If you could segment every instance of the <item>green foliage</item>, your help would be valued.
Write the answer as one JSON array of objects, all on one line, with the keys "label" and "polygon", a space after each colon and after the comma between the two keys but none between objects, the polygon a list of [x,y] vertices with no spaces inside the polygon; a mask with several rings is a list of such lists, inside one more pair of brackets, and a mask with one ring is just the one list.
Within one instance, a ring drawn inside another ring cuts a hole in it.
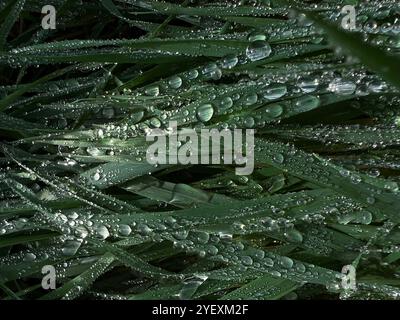
[{"label": "green foliage", "polygon": [[[46,0],[2,1],[0,7],[0,299],[340,299],[398,299],[400,294],[399,269],[400,222],[399,163],[400,128],[399,94],[400,6],[397,1],[356,1],[357,28],[351,32],[342,30],[340,9],[347,1],[198,1],[64,0],[52,1],[57,10],[57,29],[42,30],[40,12]],[[234,165],[150,165],[146,160],[146,135],[151,127],[165,129],[173,119],[180,128],[255,129],[255,170],[251,176],[236,176]],[[41,289],[42,266],[53,265],[57,273],[57,287],[53,292]],[[341,269],[352,264],[357,270],[357,290],[343,288]]]}]

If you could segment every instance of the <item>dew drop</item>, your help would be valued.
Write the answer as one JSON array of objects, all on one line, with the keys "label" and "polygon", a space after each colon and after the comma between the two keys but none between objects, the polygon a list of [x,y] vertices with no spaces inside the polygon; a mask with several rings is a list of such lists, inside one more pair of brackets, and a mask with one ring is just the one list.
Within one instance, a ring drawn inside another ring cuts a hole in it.
[{"label": "dew drop", "polygon": [[313,92],[317,90],[319,84],[319,80],[316,78],[307,77],[300,80],[299,84],[299,88],[305,93],[309,93]]},{"label": "dew drop", "polygon": [[178,76],[174,76],[168,79],[168,84],[171,88],[176,89],[180,88],[182,84],[182,79]]},{"label": "dew drop", "polygon": [[258,100],[258,95],[254,93],[255,94],[250,94],[245,97],[244,100],[244,104],[247,106],[254,105]]},{"label": "dew drop", "polygon": [[23,260],[27,262],[34,261],[36,259],[36,255],[32,253],[26,253]]},{"label": "dew drop", "polygon": [[284,156],[282,154],[278,153],[279,154],[275,154],[273,158],[273,161],[279,164],[282,164],[284,161]]},{"label": "dew drop", "polygon": [[234,55],[228,55],[224,57],[221,62],[221,67],[227,69],[231,69],[237,65],[238,61],[238,57]]},{"label": "dew drop", "polygon": [[95,172],[95,174],[93,176],[93,180],[95,181],[99,181],[101,177],[99,172]]},{"label": "dew drop", "polygon": [[266,41],[258,40],[253,42],[247,47],[246,52],[247,57],[253,62],[256,61],[269,57],[272,51],[271,47]]},{"label": "dew drop", "polygon": [[232,98],[228,97],[224,97],[219,103],[219,107],[221,110],[225,110],[229,109],[233,106],[233,102]]},{"label": "dew drop", "polygon": [[271,85],[267,87],[266,91],[263,93],[263,97],[268,100],[275,100],[280,98],[287,94],[287,87],[284,85],[274,84],[276,85]]},{"label": "dew drop", "polygon": [[158,96],[160,92],[160,89],[158,85],[152,85],[154,86],[150,86],[145,89],[145,94],[149,96]]},{"label": "dew drop", "polygon": [[311,96],[304,96],[300,98],[296,101],[296,108],[297,106],[300,110],[305,111],[311,110],[317,108],[320,104],[320,100],[318,97],[310,95]]},{"label": "dew drop", "polygon": [[292,268],[293,264],[293,260],[288,257],[281,257],[281,258],[280,262],[283,267],[287,269],[288,269]]},{"label": "dew drop", "polygon": [[123,236],[129,236],[131,232],[132,231],[130,226],[125,224],[121,224],[120,226],[119,224],[119,228],[118,230],[119,234],[121,234]]},{"label": "dew drop", "polygon": [[103,225],[98,225],[95,230],[98,237],[103,240],[109,237],[110,235],[110,234],[107,228]]},{"label": "dew drop", "polygon": [[62,253],[66,256],[72,256],[76,254],[81,245],[81,242],[76,240],[66,240],[64,245],[62,249]]},{"label": "dew drop", "polygon": [[267,107],[267,109],[265,111],[268,116],[268,117],[275,118],[276,118],[282,115],[283,111],[283,107],[281,105],[277,104]]},{"label": "dew drop", "polygon": [[336,79],[330,83],[328,89],[330,91],[336,93],[340,95],[350,95],[354,93],[356,89],[356,84],[350,81],[340,79]]},{"label": "dew drop", "polygon": [[288,240],[292,242],[302,243],[301,242],[303,241],[303,237],[301,233],[298,231],[294,229],[290,230],[285,234],[285,235]]},{"label": "dew drop", "polygon": [[199,121],[203,122],[207,122],[210,121],[213,116],[214,112],[214,109],[212,105],[210,104],[203,104],[197,108],[196,114]]}]

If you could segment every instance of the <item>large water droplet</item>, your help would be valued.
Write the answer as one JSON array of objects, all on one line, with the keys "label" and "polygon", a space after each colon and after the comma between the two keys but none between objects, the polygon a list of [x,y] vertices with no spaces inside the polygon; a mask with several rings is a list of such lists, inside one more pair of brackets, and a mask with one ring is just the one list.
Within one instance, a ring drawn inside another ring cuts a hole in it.
[{"label": "large water droplet", "polygon": [[279,163],[277,164],[282,164],[284,161],[284,156],[280,153],[276,154],[275,154],[273,158],[274,162]]},{"label": "large water droplet", "polygon": [[121,224],[120,226],[119,224],[119,228],[118,230],[119,234],[121,234],[123,236],[129,236],[129,235],[131,232],[132,231],[130,226],[125,224]]},{"label": "large water droplet", "polygon": [[284,85],[279,84],[275,84],[267,87],[266,91],[263,93],[263,97],[268,100],[275,100],[280,98],[284,96],[287,92],[287,87]]},{"label": "large water droplet", "polygon": [[328,89],[330,91],[336,93],[340,95],[350,95],[354,93],[356,89],[356,84],[350,81],[340,79],[336,79],[330,83]]},{"label": "large water droplet", "polygon": [[381,81],[377,81],[377,80],[369,83],[368,88],[370,92],[375,93],[381,93],[386,91],[388,87],[386,83]]},{"label": "large water droplet", "polygon": [[225,97],[221,99],[219,103],[219,109],[224,110],[222,111],[229,109],[233,106],[233,102],[232,98],[228,97]]},{"label": "large water droplet", "polygon": [[283,114],[283,107],[281,105],[277,104],[274,105],[270,105],[272,106],[267,107],[265,111],[268,117],[272,118],[276,118]]},{"label": "large water droplet", "polygon": [[180,88],[182,84],[182,80],[181,78],[177,76],[174,76],[168,79],[168,84],[171,88],[176,89]]},{"label": "large water droplet", "polygon": [[77,240],[66,240],[64,245],[62,249],[62,253],[67,256],[72,256],[76,254],[81,245],[81,242]]},{"label": "large water droplet", "polygon": [[95,230],[98,237],[103,240],[109,237],[110,235],[110,234],[107,228],[103,225],[98,225]]},{"label": "large water droplet", "polygon": [[208,122],[212,118],[214,113],[214,109],[212,105],[210,104],[203,104],[197,108],[197,110],[196,114],[199,121],[204,122]]},{"label": "large water droplet", "polygon": [[283,267],[289,269],[293,266],[293,260],[288,257],[281,257],[281,258],[280,262]]},{"label": "large water droplet", "polygon": [[301,242],[303,241],[303,237],[301,233],[298,231],[294,229],[287,231],[285,235],[288,240],[292,242],[302,243]]},{"label": "large water droplet", "polygon": [[319,82],[320,81],[316,78],[307,77],[300,80],[299,85],[300,88],[303,92],[308,93],[314,92],[318,88]]},{"label": "large water droplet", "polygon": [[244,103],[247,107],[248,106],[255,104],[258,100],[258,95],[254,93],[252,94],[250,94],[244,97]]},{"label": "large water droplet", "polygon": [[185,75],[186,79],[191,80],[196,79],[198,77],[199,73],[196,69],[192,69],[194,70],[191,70],[185,73]]},{"label": "large water droplet", "polygon": [[36,259],[36,255],[32,253],[26,253],[23,260],[27,262],[30,262],[35,260]]},{"label": "large water droplet", "polygon": [[221,79],[221,71],[218,67],[216,63],[208,63],[202,70],[202,75],[207,79],[211,79],[218,80],[220,77]]},{"label": "large water droplet", "polygon": [[147,87],[145,90],[145,94],[149,96],[158,96],[160,92],[159,86],[155,85],[154,85]]},{"label": "large water droplet", "polygon": [[251,32],[248,36],[248,40],[251,42],[258,41],[264,41],[268,38],[267,37],[264,33],[257,32],[259,31],[253,31],[255,32]]},{"label": "large water droplet", "polygon": [[184,280],[184,284],[179,293],[179,299],[184,300],[186,300],[191,299],[201,284],[202,284],[207,280],[207,276],[203,276],[197,275],[195,276]]},{"label": "large water droplet", "polygon": [[271,46],[265,41],[259,40],[253,42],[248,46],[246,50],[246,54],[249,59],[254,62],[255,61],[261,60],[265,58],[269,57],[272,51]]},{"label": "large water droplet", "polygon": [[97,170],[93,176],[93,180],[96,181],[100,180],[101,177],[99,172]]},{"label": "large water droplet", "polygon": [[305,112],[316,108],[320,105],[320,100],[319,98],[315,96],[310,95],[308,96],[304,96],[299,98],[296,102],[296,107]]},{"label": "large water droplet", "polygon": [[75,228],[75,235],[79,238],[83,239],[87,237],[88,235],[88,229],[87,231],[86,227],[82,226],[79,226]]},{"label": "large water droplet", "polygon": [[243,256],[241,259],[241,261],[244,265],[249,266],[253,264],[253,259],[249,256]]},{"label": "large water droplet", "polygon": [[236,66],[238,62],[238,57],[234,55],[228,55],[222,59],[221,63],[221,67],[226,69],[230,69]]}]

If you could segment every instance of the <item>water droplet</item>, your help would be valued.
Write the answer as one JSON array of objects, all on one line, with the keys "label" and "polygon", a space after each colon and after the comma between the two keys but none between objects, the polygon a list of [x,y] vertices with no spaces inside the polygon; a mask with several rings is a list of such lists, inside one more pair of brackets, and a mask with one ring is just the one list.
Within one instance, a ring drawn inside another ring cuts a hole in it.
[{"label": "water droplet", "polygon": [[281,258],[280,262],[283,267],[287,269],[288,269],[292,268],[293,264],[293,260],[288,257],[281,257]]},{"label": "water droplet", "polygon": [[283,111],[283,107],[281,105],[277,104],[278,105],[272,105],[267,107],[265,111],[268,117],[272,118],[276,118],[282,115]]},{"label": "water droplet", "polygon": [[168,84],[171,88],[176,89],[180,88],[182,84],[182,80],[181,78],[177,76],[174,76],[168,79]]},{"label": "water droplet", "polygon": [[261,33],[257,31],[253,31],[248,35],[248,39],[251,43],[252,42],[260,40],[258,41],[264,41],[268,38],[267,37],[264,33]]},{"label": "water droplet", "polygon": [[110,234],[106,226],[102,225],[98,225],[95,230],[98,237],[103,240],[109,237],[110,235]]},{"label": "water droplet", "polygon": [[197,112],[196,113],[198,120],[202,122],[206,122],[210,121],[213,116],[214,112],[214,109],[212,105],[210,104],[203,104],[197,108]]},{"label": "water droplet", "polygon": [[300,80],[299,84],[299,88],[304,92],[306,93],[310,93],[316,91],[319,85],[319,80],[316,78],[307,77]]},{"label": "water droplet", "polygon": [[275,100],[280,98],[287,94],[287,87],[284,85],[279,84],[275,84],[267,87],[266,91],[263,93],[263,97],[268,100]]},{"label": "water droplet", "polygon": [[266,257],[265,259],[264,257],[264,261],[265,265],[269,267],[273,267],[274,265],[274,261],[270,258]]},{"label": "water droplet", "polygon": [[62,253],[67,256],[72,256],[76,254],[81,245],[81,242],[76,240],[66,240],[64,245],[62,249]]},{"label": "water droplet", "polygon": [[290,230],[285,234],[287,239],[292,242],[302,243],[301,242],[303,241],[303,237],[301,233],[297,230],[293,229],[291,230]]},{"label": "water droplet", "polygon": [[250,94],[245,97],[244,99],[244,103],[247,107],[248,106],[255,104],[258,100],[258,95],[254,93],[255,94]]},{"label": "water droplet", "polygon": [[245,126],[248,128],[253,128],[255,124],[255,121],[253,117],[246,117],[245,121],[244,122]]},{"label": "water droplet", "polygon": [[198,70],[196,69],[192,69],[194,70],[191,70],[185,73],[185,77],[189,80],[192,80],[197,78],[199,74]]},{"label": "water droplet", "polygon": [[149,96],[158,96],[160,92],[159,86],[157,85],[153,85],[148,87],[145,89],[145,94]]},{"label": "water droplet", "polygon": [[160,128],[162,124],[162,122],[157,118],[154,117],[150,119],[150,125],[154,128]]},{"label": "water droplet", "polygon": [[238,57],[234,55],[228,55],[224,57],[221,62],[221,67],[226,69],[230,69],[236,66],[238,62]]},{"label": "water droplet", "polygon": [[233,101],[232,98],[228,97],[224,97],[224,99],[223,97],[219,103],[219,109],[224,110],[230,109],[233,105]]},{"label": "water droplet", "polygon": [[359,214],[359,217],[354,222],[366,225],[369,225],[372,221],[373,217],[371,213],[372,212],[370,212],[366,210],[362,210]]},{"label": "water droplet", "polygon": [[247,58],[248,57],[252,62],[257,61],[269,57],[272,51],[271,46],[265,41],[260,40],[252,42],[247,48],[246,51]]},{"label": "water droplet", "polygon": [[373,204],[374,204],[376,200],[375,199],[373,196],[369,196],[371,197],[367,197],[366,202],[367,200],[367,203],[372,205]]},{"label": "water droplet", "polygon": [[27,262],[34,261],[36,259],[36,255],[32,253],[26,253],[23,260]]},{"label": "water droplet", "polygon": [[271,275],[277,277],[281,277],[281,273],[279,271],[273,270],[270,272]]},{"label": "water droplet", "polygon": [[88,230],[83,226],[77,226],[75,229],[75,235],[79,238],[83,239],[87,237],[88,235]]},{"label": "water droplet", "polygon": [[198,242],[204,244],[208,242],[210,238],[210,235],[208,233],[204,232],[199,232],[196,237]]},{"label": "water droplet", "polygon": [[186,300],[191,299],[196,292],[199,287],[207,280],[207,276],[203,276],[197,275],[195,276],[184,280],[183,283],[184,284],[180,291],[178,296],[180,300]]},{"label": "water droplet", "polygon": [[370,92],[375,93],[381,93],[386,91],[388,87],[386,83],[381,81],[373,81],[369,83],[368,88]]},{"label": "water droplet", "polygon": [[120,226],[119,224],[119,228],[118,230],[119,234],[121,234],[123,236],[129,236],[132,230],[130,226],[125,224],[121,224]]},{"label": "water droplet", "polygon": [[241,261],[244,265],[249,266],[253,264],[253,259],[249,256],[243,256],[241,259]]},{"label": "water droplet", "polygon": [[273,158],[274,162],[279,163],[277,164],[282,164],[284,161],[284,156],[282,154],[278,153],[279,154],[275,154]]},{"label": "water droplet", "polygon": [[208,63],[202,70],[202,75],[207,79],[211,79],[218,80],[222,75],[221,71],[218,67],[216,63]]},{"label": "water droplet", "polygon": [[93,176],[93,180],[96,181],[100,180],[101,177],[99,172],[96,171],[94,175]]},{"label": "water droplet", "polygon": [[350,81],[340,79],[336,79],[330,83],[328,89],[330,91],[336,93],[340,95],[350,95],[354,93],[357,87],[356,84]]},{"label": "water droplet", "polygon": [[300,110],[305,111],[311,110],[317,108],[320,104],[320,100],[319,98],[315,96],[310,95],[308,96],[304,96],[299,98],[296,102],[296,108],[297,106]]},{"label": "water droplet", "polygon": [[112,119],[114,117],[115,113],[115,111],[113,107],[112,106],[108,106],[108,107],[103,108],[102,113],[103,116],[108,119]]}]

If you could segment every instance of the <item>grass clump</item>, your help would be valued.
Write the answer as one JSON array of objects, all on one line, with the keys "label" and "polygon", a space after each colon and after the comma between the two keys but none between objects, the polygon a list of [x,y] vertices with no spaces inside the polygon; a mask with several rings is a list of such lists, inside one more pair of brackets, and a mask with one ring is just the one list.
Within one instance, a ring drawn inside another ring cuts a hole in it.
[{"label": "grass clump", "polygon": [[[156,1],[106,0],[95,1],[55,0],[57,29],[41,29],[41,10],[46,0],[6,1],[0,3],[0,266],[0,298],[5,299],[398,299],[400,292],[398,276],[400,235],[399,152],[400,134],[399,91],[400,6],[397,1],[351,1],[356,10],[356,28],[350,32],[341,29],[340,9],[347,1]],[[146,134],[150,128],[166,129],[171,119],[181,128],[210,129],[255,129],[255,170],[250,176],[236,176],[234,165],[150,165],[146,160]],[[56,271],[56,290],[42,289],[42,267],[51,265]],[[350,279],[341,269],[352,265],[357,274],[352,287],[345,286]]]}]

